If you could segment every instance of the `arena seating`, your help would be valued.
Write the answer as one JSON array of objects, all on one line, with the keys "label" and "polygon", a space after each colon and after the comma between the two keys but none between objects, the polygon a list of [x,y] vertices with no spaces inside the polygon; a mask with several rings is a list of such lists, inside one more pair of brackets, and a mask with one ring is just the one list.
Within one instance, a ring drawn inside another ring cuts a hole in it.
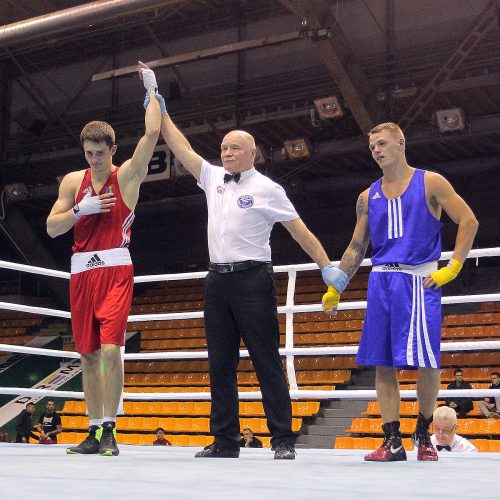
[{"label": "arena seating", "polygon": [[[26,313],[10,311],[2,311],[0,314],[0,343],[3,343],[13,345],[23,345],[32,340],[34,332],[42,325],[43,319],[41,316]],[[0,352],[0,356],[8,353]]]}]

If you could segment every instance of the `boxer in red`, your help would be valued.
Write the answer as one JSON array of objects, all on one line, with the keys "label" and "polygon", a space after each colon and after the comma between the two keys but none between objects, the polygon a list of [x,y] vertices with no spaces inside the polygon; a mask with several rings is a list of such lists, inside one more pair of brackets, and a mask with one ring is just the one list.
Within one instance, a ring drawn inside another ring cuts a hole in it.
[{"label": "boxer in red", "polygon": [[[151,98],[145,114],[145,134],[140,140],[132,157],[118,168],[111,163],[116,149],[114,129],[105,122],[95,121],[88,123],[81,132],[80,139],[89,168],[68,173],[62,180],[58,197],[47,220],[47,232],[52,237],[60,236],[74,227],[74,241],[71,265],[70,295],[72,328],[77,350],[81,355],[84,393],[89,417],[89,435],[81,444],[67,449],[68,454],[98,454],[110,456],[119,454],[115,436],[116,415],[123,387],[123,370],[120,347],[124,345],[126,325],[132,299],[133,283],[133,268],[128,248],[135,207],[138,201],[140,184],[147,175],[148,166],[158,139],[160,127],[160,108],[157,98]],[[148,96],[153,97],[157,87],[154,74],[151,70],[142,76]]]}]

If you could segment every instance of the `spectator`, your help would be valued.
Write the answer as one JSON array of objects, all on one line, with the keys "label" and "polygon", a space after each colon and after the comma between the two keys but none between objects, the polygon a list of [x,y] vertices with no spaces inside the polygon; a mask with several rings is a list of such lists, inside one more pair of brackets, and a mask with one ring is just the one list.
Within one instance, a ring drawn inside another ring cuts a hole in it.
[{"label": "spectator", "polygon": [[36,426],[40,432],[40,444],[57,444],[57,434],[61,433],[62,431],[61,419],[59,415],[55,410],[55,402],[52,400],[48,400],[46,404],[46,411],[40,415]]},{"label": "spectator", "polygon": [[[445,401],[446,406],[454,409],[459,417],[464,418],[473,408],[472,398],[465,397],[463,398],[453,397],[455,398],[446,398]],[[463,380],[463,370],[460,368],[456,368],[454,371],[455,381],[447,385],[447,389],[451,390],[458,389],[472,389],[471,384]]]},{"label": "spectator", "polygon": [[34,403],[27,403],[26,408],[22,410],[17,418],[15,426],[16,432],[16,443],[29,443],[29,439],[30,437],[37,440],[40,438],[32,432],[33,426],[31,418],[34,413],[36,408]]},{"label": "spectator", "polygon": [[240,442],[240,447],[251,448],[262,448],[263,446],[262,442],[256,437],[254,435],[251,429],[249,428],[245,428],[242,432],[242,438]]},{"label": "spectator", "polygon": [[10,438],[8,433],[4,431],[0,431],[0,442],[5,442],[9,443],[10,442]]},{"label": "spectator", "polygon": [[456,411],[450,407],[443,406],[436,409],[433,414],[433,427],[434,433],[431,437],[431,442],[438,452],[478,452],[477,448],[469,441],[463,437],[456,434],[457,425],[457,418]]},{"label": "spectator", "polygon": [[165,430],[162,428],[158,428],[154,431],[157,439],[152,443],[154,446],[162,445],[167,446],[172,446],[172,445],[165,437]]},{"label": "spectator", "polygon": [[[485,397],[483,401],[478,402],[478,407],[486,417],[495,418],[500,418],[500,397],[492,398]],[[491,382],[490,389],[500,389],[500,372],[493,372],[491,375]]]}]

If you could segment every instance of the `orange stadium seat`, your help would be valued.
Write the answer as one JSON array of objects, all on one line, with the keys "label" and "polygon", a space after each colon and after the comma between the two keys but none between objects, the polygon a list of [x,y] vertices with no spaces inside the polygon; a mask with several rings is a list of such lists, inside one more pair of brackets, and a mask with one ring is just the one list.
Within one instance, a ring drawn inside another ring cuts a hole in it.
[{"label": "orange stadium seat", "polygon": [[374,449],[376,445],[375,444],[375,438],[369,437],[365,437],[361,438],[353,438],[353,442],[352,447],[354,449],[362,449],[367,450]]},{"label": "orange stadium seat", "polygon": [[191,432],[193,428],[193,423],[192,425],[193,418],[184,417],[182,418],[176,418],[174,419],[174,423],[173,430],[176,432]]},{"label": "orange stadium seat", "polygon": [[333,446],[337,449],[353,449],[354,438],[350,437],[342,436],[338,436],[335,440],[335,446]]},{"label": "orange stadium seat", "polygon": [[486,439],[472,439],[471,442],[477,448],[479,452],[490,452],[490,440]]},{"label": "orange stadium seat", "polygon": [[142,430],[153,432],[153,431],[161,425],[159,425],[160,419],[157,417],[146,417],[143,419],[143,423]]},{"label": "orange stadium seat", "polygon": [[169,441],[175,446],[190,446],[190,440],[191,436],[187,435],[173,435]]},{"label": "orange stadium seat", "polygon": [[209,418],[193,418],[191,421],[191,426],[190,431],[193,432],[208,432],[209,430]]},{"label": "orange stadium seat", "polygon": [[194,409],[192,413],[196,415],[209,415],[211,410],[211,403],[209,402],[201,401],[197,401],[193,403],[192,403]]},{"label": "orange stadium seat", "polygon": [[367,434],[371,433],[371,419],[363,418],[354,418],[352,422],[351,426],[347,431],[347,432],[354,433],[359,433],[359,434],[363,433]]},{"label": "orange stadium seat", "polygon": [[178,415],[190,415],[197,414],[196,410],[195,409],[195,402],[184,401],[180,401],[179,403],[178,401]]},{"label": "orange stadium seat", "polygon": [[490,451],[499,453],[500,451],[500,439],[494,439],[490,440]]}]

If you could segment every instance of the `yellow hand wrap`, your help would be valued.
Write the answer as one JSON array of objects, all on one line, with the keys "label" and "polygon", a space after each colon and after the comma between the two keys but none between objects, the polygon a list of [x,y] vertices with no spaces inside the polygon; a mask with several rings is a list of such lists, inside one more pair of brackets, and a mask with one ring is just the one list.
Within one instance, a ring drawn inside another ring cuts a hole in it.
[{"label": "yellow hand wrap", "polygon": [[334,308],[337,308],[340,299],[340,295],[334,287],[330,285],[327,292],[323,295],[322,300],[322,307],[324,311],[328,311]]},{"label": "yellow hand wrap", "polygon": [[430,276],[434,281],[438,287],[440,287],[446,284],[455,279],[462,268],[463,264],[457,260],[453,258],[451,258],[447,266],[440,269],[430,274]]}]

